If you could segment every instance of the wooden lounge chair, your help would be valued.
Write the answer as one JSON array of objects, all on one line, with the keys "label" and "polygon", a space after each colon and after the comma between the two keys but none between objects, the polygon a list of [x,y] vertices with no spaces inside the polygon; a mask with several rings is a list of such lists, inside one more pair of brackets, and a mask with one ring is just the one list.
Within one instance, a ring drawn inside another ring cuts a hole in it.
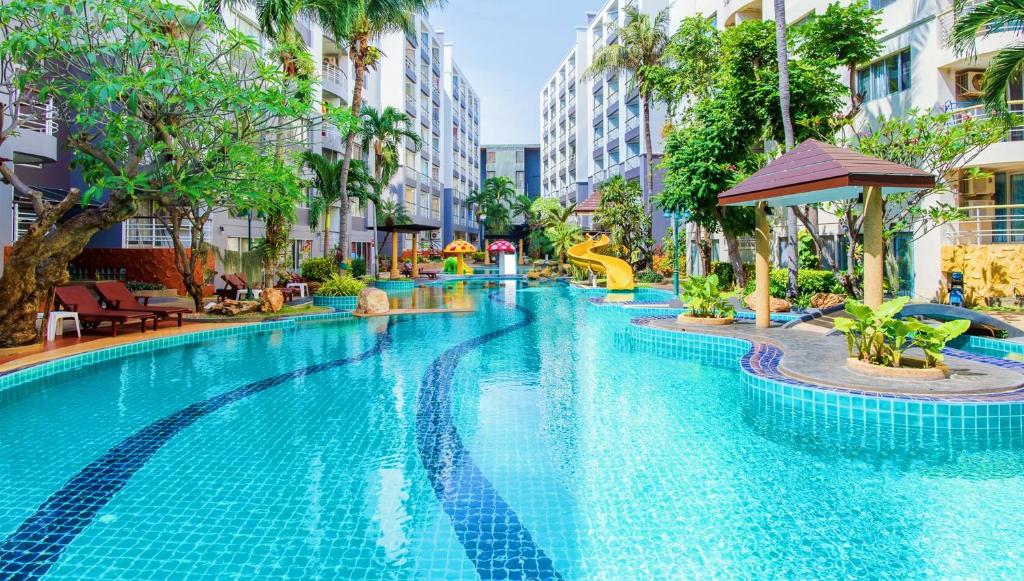
[{"label": "wooden lounge chair", "polygon": [[147,320],[152,320],[155,331],[157,323],[158,316],[152,312],[129,311],[112,309],[104,309],[86,287],[82,286],[57,287],[55,293],[57,302],[61,304],[65,309],[79,313],[79,320],[88,328],[93,328],[104,322],[110,322],[112,329],[112,335],[117,337],[118,325],[125,324],[135,321],[140,321],[140,329],[144,333]]},{"label": "wooden lounge chair", "polygon": [[419,270],[419,274],[423,277],[430,279],[436,279],[441,270],[436,267],[432,267],[428,268],[422,267]]},{"label": "wooden lounge chair", "polygon": [[220,277],[225,284],[224,288],[215,290],[219,302],[225,299],[237,299],[240,291],[247,289],[246,285],[235,275],[229,274],[225,274]]},{"label": "wooden lounge chair", "polygon": [[408,277],[412,276],[412,263],[407,261],[402,264],[400,271],[401,276]]},{"label": "wooden lounge chair", "polygon": [[143,303],[139,303],[138,300],[124,284],[118,281],[96,282],[96,290],[107,305],[116,310],[138,312],[150,312],[156,314],[159,319],[168,319],[177,315],[177,326],[182,326],[182,318],[185,313],[192,313],[191,309],[179,307],[149,306],[150,297],[143,297]]}]

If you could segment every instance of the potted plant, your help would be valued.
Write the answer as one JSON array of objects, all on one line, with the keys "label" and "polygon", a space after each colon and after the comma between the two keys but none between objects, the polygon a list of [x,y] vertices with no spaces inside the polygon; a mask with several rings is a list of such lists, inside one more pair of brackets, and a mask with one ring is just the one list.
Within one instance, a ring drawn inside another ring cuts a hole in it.
[{"label": "potted plant", "polygon": [[[949,370],[943,363],[942,351],[948,342],[963,334],[971,326],[968,320],[955,320],[932,326],[915,319],[902,319],[896,318],[910,300],[905,296],[883,303],[878,309],[873,309],[851,298],[846,301],[846,310],[850,318],[836,318],[835,329],[846,335],[848,350],[847,367],[864,374],[886,377],[912,379],[943,379],[948,377]],[[915,346],[923,352],[924,358],[906,356],[906,352]]]},{"label": "potted plant", "polygon": [[677,317],[678,322],[685,324],[712,325],[717,326],[733,324],[735,309],[722,294],[718,285],[718,278],[714,273],[704,277],[694,276],[682,281],[682,289],[681,298],[688,310]]},{"label": "potted plant", "polygon": [[345,274],[335,273],[322,283],[316,291],[313,298],[315,306],[334,308],[340,310],[352,310],[356,308],[358,296],[367,285],[364,281]]}]

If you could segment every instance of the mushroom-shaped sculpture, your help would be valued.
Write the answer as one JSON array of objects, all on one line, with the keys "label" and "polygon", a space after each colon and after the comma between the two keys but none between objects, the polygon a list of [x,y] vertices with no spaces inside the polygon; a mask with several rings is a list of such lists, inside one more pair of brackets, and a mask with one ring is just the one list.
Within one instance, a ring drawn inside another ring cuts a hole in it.
[{"label": "mushroom-shaped sculpture", "polygon": [[446,246],[443,252],[446,255],[451,255],[457,257],[457,274],[461,275],[467,273],[464,261],[464,254],[471,253],[478,251],[475,246],[464,240],[455,240]]},{"label": "mushroom-shaped sculpture", "polygon": [[517,275],[516,260],[516,247],[509,241],[499,239],[490,244],[486,250],[497,255],[497,260],[499,267],[499,274],[504,275]]}]

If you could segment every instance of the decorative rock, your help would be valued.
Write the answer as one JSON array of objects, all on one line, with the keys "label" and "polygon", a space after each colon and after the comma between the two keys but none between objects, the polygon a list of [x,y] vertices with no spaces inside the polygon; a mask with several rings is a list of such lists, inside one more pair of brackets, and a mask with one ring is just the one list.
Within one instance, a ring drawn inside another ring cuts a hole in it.
[{"label": "decorative rock", "polygon": [[261,303],[256,301],[240,301],[228,299],[220,303],[215,303],[212,307],[207,309],[208,313],[216,315],[231,316],[236,316],[240,314],[248,313],[259,310]]},{"label": "decorative rock", "polygon": [[[791,304],[786,300],[773,297],[770,300],[770,312],[775,313],[791,311]],[[744,303],[752,310],[756,310],[755,299],[754,293],[746,297]]]},{"label": "decorative rock", "polygon": [[366,287],[359,293],[356,312],[363,314],[380,314],[389,312],[390,308],[387,294],[383,290],[372,287]]},{"label": "decorative rock", "polygon": [[815,293],[810,300],[810,306],[822,310],[842,305],[845,303],[846,297],[840,294],[828,293]]},{"label": "decorative rock", "polygon": [[273,288],[263,290],[259,302],[259,311],[266,313],[275,313],[281,310],[284,304],[284,295],[279,289]]}]

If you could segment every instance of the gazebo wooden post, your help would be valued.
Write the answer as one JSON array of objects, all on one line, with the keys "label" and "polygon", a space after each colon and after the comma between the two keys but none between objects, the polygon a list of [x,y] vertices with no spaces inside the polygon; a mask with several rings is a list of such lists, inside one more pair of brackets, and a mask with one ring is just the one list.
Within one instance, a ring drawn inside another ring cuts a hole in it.
[{"label": "gazebo wooden post", "polygon": [[485,236],[482,240],[482,244],[481,248],[483,249],[484,255],[484,264],[490,264],[490,254],[487,249],[487,240]]},{"label": "gazebo wooden post", "polygon": [[767,205],[765,202],[758,202],[755,208],[755,249],[756,253],[755,268],[755,279],[756,285],[755,294],[756,327],[761,328],[770,328],[770,240],[771,232],[766,209]]},{"label": "gazebo wooden post", "polygon": [[419,277],[418,254],[418,233],[413,231],[412,236],[412,263],[411,276],[415,278]]},{"label": "gazebo wooden post", "polygon": [[524,242],[521,238],[518,243],[519,252],[518,261],[518,265],[525,265]]},{"label": "gazebo wooden post", "polygon": [[392,233],[392,243],[391,260],[390,279],[396,279],[399,277],[398,256],[398,248],[399,242],[398,240],[400,233],[396,231]]},{"label": "gazebo wooden post", "polygon": [[864,301],[866,305],[874,309],[879,307],[883,301],[883,286],[884,252],[883,231],[884,211],[881,187],[864,187],[863,229],[864,251]]}]

